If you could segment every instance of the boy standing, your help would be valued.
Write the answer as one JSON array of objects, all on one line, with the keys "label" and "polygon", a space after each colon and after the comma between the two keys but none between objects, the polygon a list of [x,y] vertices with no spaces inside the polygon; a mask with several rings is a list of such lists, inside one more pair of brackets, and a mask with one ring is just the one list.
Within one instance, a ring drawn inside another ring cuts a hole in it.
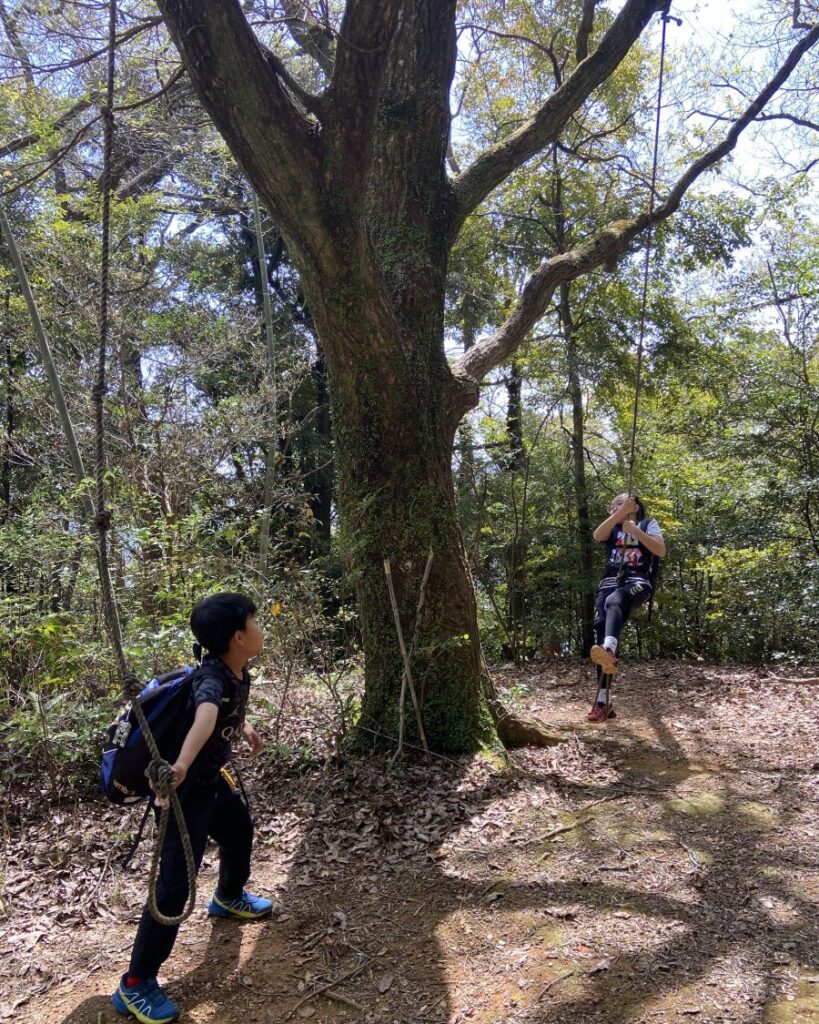
[{"label": "boy standing", "polygon": [[[220,772],[230,757],[233,739],[242,734],[255,755],[261,748],[261,738],[244,717],[251,684],[246,665],[263,650],[263,633],[255,618],[256,606],[247,596],[233,593],[220,593],[204,599],[192,611],[190,625],[198,643],[208,653],[190,683],[195,716],[172,769],[198,872],[209,836],[219,844],[220,865],[218,886],[207,909],[212,916],[254,920],[271,913],[272,902],[243,890],[250,873],[253,826],[246,804]],[[178,1017],[179,1007],[158,987],[157,973],[172,951],[179,927],[157,923],[146,904],[140,920],[127,973],[123,975],[111,1001],[118,1012],[131,1015],[143,1024],[166,1024]],[[188,891],[186,860],[175,820],[171,816],[162,853],[157,888],[157,904],[162,913],[171,917],[183,911]]]}]

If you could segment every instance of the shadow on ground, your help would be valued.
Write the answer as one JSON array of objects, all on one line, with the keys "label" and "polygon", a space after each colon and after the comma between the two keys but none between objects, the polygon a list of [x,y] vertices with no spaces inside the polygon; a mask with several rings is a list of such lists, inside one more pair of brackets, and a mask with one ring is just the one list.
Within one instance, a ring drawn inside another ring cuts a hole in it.
[{"label": "shadow on ground", "polygon": [[[505,770],[477,760],[389,771],[383,762],[352,761],[298,781],[256,783],[255,799],[271,794],[259,818],[257,877],[269,883],[281,864],[282,835],[265,831],[282,814],[298,822],[299,842],[288,851],[278,894],[281,918],[261,927],[192,925],[180,938],[180,954],[170,963],[168,991],[184,1008],[182,1020],[205,1024],[296,1020],[402,1022],[633,1022],[640,1021],[819,1022],[818,867],[809,840],[819,815],[802,801],[800,771],[781,772],[777,757],[732,760],[742,737],[728,738],[704,712],[689,711],[683,728],[677,697],[638,686],[604,734],[585,727],[555,751],[526,752]],[[104,997],[90,997],[59,1018],[63,1024],[97,1024],[118,1019]],[[577,720],[582,699],[567,681],[565,694],[551,685],[543,698]],[[771,724],[787,743],[788,717]]]}]

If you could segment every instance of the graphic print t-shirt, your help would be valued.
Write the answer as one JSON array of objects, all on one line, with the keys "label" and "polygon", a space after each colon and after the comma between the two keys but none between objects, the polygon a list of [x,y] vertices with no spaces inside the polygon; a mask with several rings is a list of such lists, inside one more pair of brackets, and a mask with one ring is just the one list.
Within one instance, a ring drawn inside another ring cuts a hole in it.
[{"label": "graphic print t-shirt", "polygon": [[204,703],[215,703],[219,710],[214,730],[192,765],[191,771],[197,782],[209,783],[215,779],[221,769],[230,759],[233,741],[241,734],[250,690],[250,678],[246,668],[241,679],[237,678],[220,659],[206,658],[196,673],[191,685],[194,710]]},{"label": "graphic print t-shirt", "polygon": [[[637,576],[648,579],[650,553],[632,536],[624,532],[620,526],[615,526],[607,543],[606,580],[615,578],[624,564],[626,576]],[[655,519],[650,519],[643,529],[650,537],[663,538],[659,525]]]}]

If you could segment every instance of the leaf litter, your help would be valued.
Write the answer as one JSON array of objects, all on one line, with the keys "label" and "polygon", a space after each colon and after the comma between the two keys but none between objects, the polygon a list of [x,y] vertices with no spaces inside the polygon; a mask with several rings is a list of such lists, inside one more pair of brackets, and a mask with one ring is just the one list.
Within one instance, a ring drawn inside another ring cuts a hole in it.
[{"label": "leaf litter", "polygon": [[[560,662],[498,672],[498,683],[524,683],[527,709],[563,731],[566,741],[553,748],[515,751],[506,767],[480,757],[388,767],[387,758],[330,758],[322,764],[278,759],[246,768],[256,827],[253,887],[274,895],[277,909],[271,921],[250,927],[206,920],[203,907],[216,876],[216,850],[209,848],[202,868],[200,908],[183,930],[161,980],[184,1007],[183,1021],[266,1024],[300,1018],[326,1022],[562,1022],[819,1020],[819,816],[814,771],[819,730],[809,690],[760,680],[752,669],[658,662],[632,664],[615,689],[619,717],[601,728],[584,721],[594,682],[583,665]],[[127,872],[119,866],[137,819],[92,799],[52,808],[33,795],[17,791],[7,802],[0,899],[1,1017],[42,1024],[100,1024],[118,1019],[107,1001],[127,958],[144,895],[150,833]],[[325,719],[313,695],[304,700],[311,714],[286,722],[294,743]]]}]

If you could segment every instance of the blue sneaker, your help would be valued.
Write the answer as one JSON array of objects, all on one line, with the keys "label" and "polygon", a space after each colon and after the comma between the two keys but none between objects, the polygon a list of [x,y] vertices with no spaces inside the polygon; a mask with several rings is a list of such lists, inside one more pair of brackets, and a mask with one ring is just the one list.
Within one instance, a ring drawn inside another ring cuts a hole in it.
[{"label": "blue sneaker", "polygon": [[179,1015],[179,1007],[163,991],[159,986],[156,978],[148,978],[132,988],[125,984],[126,975],[123,975],[111,1001],[117,1012],[124,1015],[130,1015],[143,1024],[166,1024],[177,1019]]},{"label": "blue sneaker", "polygon": [[251,894],[243,890],[239,897],[229,900],[223,897],[218,888],[208,906],[208,915],[225,918],[230,917],[245,920],[255,920],[263,917],[271,913],[273,904],[271,900]]}]

